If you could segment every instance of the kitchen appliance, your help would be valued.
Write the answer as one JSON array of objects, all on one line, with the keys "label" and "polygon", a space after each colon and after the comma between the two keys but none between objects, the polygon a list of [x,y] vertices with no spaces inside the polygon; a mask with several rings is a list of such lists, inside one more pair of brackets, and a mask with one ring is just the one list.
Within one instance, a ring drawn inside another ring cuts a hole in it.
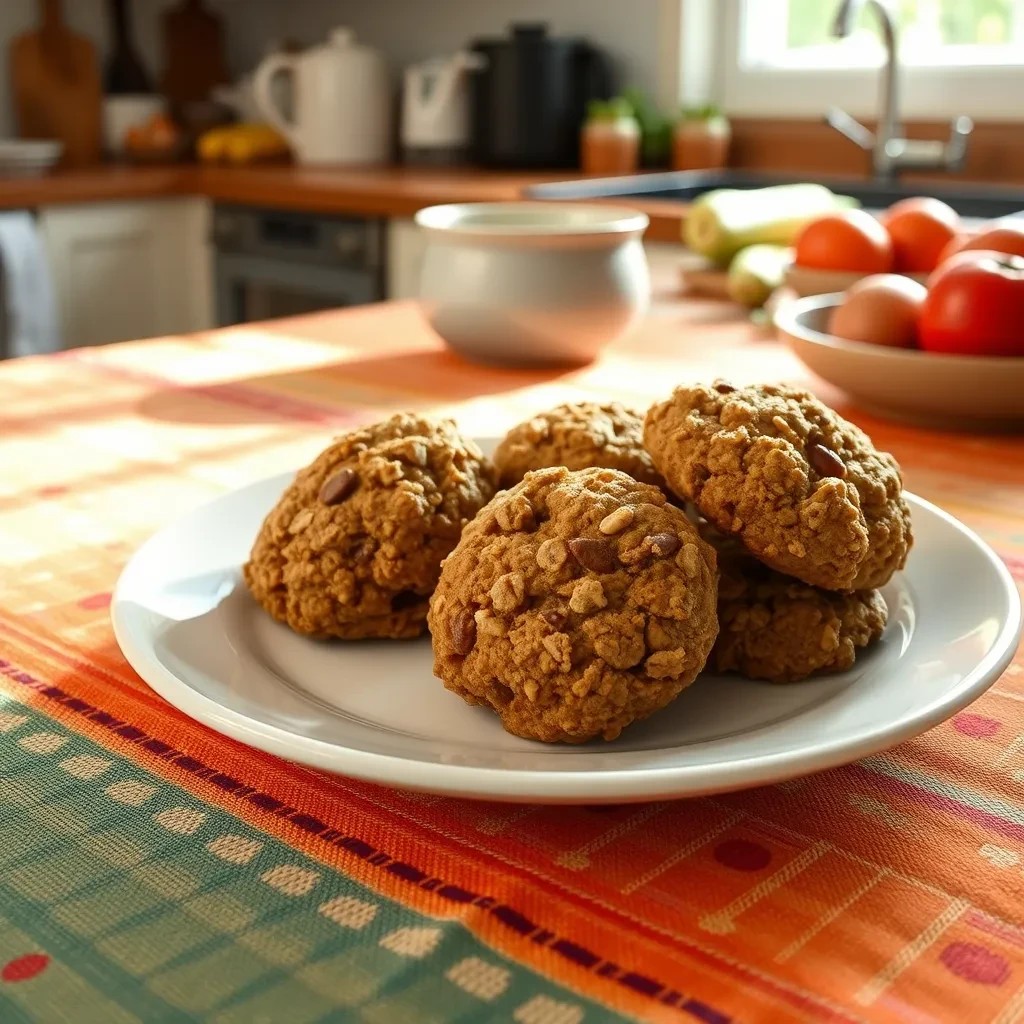
[{"label": "kitchen appliance", "polygon": [[62,145],[62,163],[68,166],[83,166],[99,162],[101,152],[101,81],[95,46],[85,37],[71,30],[63,20],[60,0],[40,0],[41,22],[38,28],[18,36],[11,42],[9,54],[13,104],[19,134],[22,138],[60,141]]},{"label": "kitchen appliance", "polygon": [[[265,58],[257,69],[254,80],[254,95],[262,116],[288,140],[299,163],[307,164],[369,164],[386,162],[391,150],[391,106],[388,73],[384,59],[380,53],[356,42],[354,34],[348,28],[338,28],[332,31],[327,42],[297,54],[277,53]],[[290,119],[285,116],[275,102],[273,80],[282,71],[293,77],[293,111]]]},{"label": "kitchen appliance", "polygon": [[215,208],[211,226],[215,251],[216,310],[218,325],[222,326],[378,301],[384,297],[384,222],[380,220],[253,208],[223,204]]},{"label": "kitchen appliance", "polygon": [[409,163],[438,164],[462,162],[467,158],[469,146],[469,70],[480,66],[482,60],[476,55],[463,51],[451,56],[435,58],[407,67],[403,77],[401,139],[403,161]]},{"label": "kitchen appliance", "polygon": [[614,87],[611,66],[603,53],[581,39],[573,37],[559,38],[549,36],[543,24],[514,24],[510,38],[474,40],[470,50],[481,58],[480,66],[470,74],[472,156],[476,162],[488,166],[544,168],[578,166],[580,129],[589,100],[609,98]]}]

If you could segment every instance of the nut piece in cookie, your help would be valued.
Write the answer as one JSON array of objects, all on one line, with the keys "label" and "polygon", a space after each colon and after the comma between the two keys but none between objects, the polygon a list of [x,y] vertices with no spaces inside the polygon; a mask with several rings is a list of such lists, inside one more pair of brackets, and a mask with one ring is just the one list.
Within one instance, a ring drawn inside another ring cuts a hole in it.
[{"label": "nut piece in cookie", "polygon": [[508,488],[519,482],[528,471],[560,466],[573,470],[589,468],[607,468],[621,470],[641,482],[664,487],[664,483],[643,446],[643,415],[616,402],[603,403],[581,402],[563,404],[529,419],[512,428],[498,446],[493,457],[500,487]]},{"label": "nut piece in cookie", "polygon": [[613,740],[626,726],[664,707],[689,685],[704,666],[718,630],[716,613],[717,575],[715,554],[681,510],[670,504],[662,491],[616,470],[553,468],[530,472],[519,484],[498,494],[467,527],[457,547],[446,560],[428,613],[437,675],[446,687],[470,703],[492,707],[508,732],[530,739],[579,743],[598,736]]},{"label": "nut piece in cookie", "polygon": [[299,474],[264,521],[244,570],[245,581],[257,601],[274,617],[300,633],[320,637],[412,637],[423,632],[429,598],[439,577],[441,560],[454,548],[464,525],[494,495],[493,469],[474,443],[461,437],[450,420],[428,420],[412,414],[402,414],[339,438]]},{"label": "nut piece in cookie", "polygon": [[701,532],[717,549],[720,572],[718,606],[720,631],[710,659],[711,666],[718,672],[736,672],[751,679],[763,679],[775,683],[793,682],[815,675],[844,671],[853,666],[858,650],[875,642],[883,632],[889,612],[879,591],[836,592],[819,589],[774,571],[747,554],[741,546],[707,529]]},{"label": "nut piece in cookie", "polygon": [[675,494],[694,503],[701,514],[719,530],[740,540],[751,553],[778,571],[825,589],[864,590],[880,587],[905,563],[912,539],[909,508],[903,496],[899,465],[890,454],[876,450],[867,435],[802,389],[783,386],[753,386],[737,388],[720,381],[712,386],[678,387],[670,399],[651,408],[645,420],[644,442],[658,468]]}]

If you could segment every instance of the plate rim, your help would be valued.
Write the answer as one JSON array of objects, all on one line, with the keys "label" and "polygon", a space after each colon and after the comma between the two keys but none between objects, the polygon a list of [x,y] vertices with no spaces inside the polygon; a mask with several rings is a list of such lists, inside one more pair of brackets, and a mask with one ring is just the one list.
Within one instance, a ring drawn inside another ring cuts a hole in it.
[{"label": "plate rim", "polygon": [[280,481],[283,487],[295,472],[289,471],[260,479],[195,506],[156,531],[138,548],[124,566],[111,596],[110,615],[115,638],[129,665],[156,694],[194,721],[243,744],[300,765],[394,788],[482,800],[584,804],[639,802],[700,796],[772,784],[846,765],[891,747],[936,726],[973,702],[999,678],[1014,658],[1024,625],[1020,593],[1006,564],[976,532],[933,503],[905,491],[908,502],[929,511],[963,536],[994,570],[1010,609],[984,658],[947,693],[882,728],[836,738],[812,751],[784,751],[739,758],[715,767],[689,764],[618,769],[527,770],[428,762],[341,745],[291,732],[225,707],[192,687],[136,642],[121,610],[132,569],[161,535],[221,499]]}]

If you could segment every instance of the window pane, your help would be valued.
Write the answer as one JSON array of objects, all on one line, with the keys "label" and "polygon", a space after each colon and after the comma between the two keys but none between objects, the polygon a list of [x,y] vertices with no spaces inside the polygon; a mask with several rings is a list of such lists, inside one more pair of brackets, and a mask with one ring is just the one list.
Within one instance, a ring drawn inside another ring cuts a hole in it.
[{"label": "window pane", "polygon": [[[897,19],[902,61],[913,64],[984,63],[1024,63],[1024,0],[890,0]],[[848,38],[839,41],[830,34],[839,0],[744,0],[744,56],[747,63],[766,65],[813,66],[836,64],[850,66],[878,63],[883,54],[877,14],[865,3]],[[771,21],[774,31],[765,31]]]}]

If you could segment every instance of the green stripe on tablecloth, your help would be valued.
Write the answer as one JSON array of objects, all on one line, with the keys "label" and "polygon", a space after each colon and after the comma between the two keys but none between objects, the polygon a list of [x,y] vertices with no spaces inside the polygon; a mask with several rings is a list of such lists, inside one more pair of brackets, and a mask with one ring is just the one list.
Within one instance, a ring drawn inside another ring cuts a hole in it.
[{"label": "green stripe on tablecloth", "polygon": [[354,1020],[377,1024],[407,1021],[422,1024],[521,1019],[569,1023],[625,1019],[486,946],[458,921],[433,918],[402,906],[126,761],[27,708],[8,704],[26,718],[0,738],[0,965],[25,954],[44,952],[53,962],[32,979],[0,984],[0,1021],[51,1021],[69,1013],[82,1024],[123,1024],[201,1020],[221,1024],[284,1020],[291,1024]]}]

